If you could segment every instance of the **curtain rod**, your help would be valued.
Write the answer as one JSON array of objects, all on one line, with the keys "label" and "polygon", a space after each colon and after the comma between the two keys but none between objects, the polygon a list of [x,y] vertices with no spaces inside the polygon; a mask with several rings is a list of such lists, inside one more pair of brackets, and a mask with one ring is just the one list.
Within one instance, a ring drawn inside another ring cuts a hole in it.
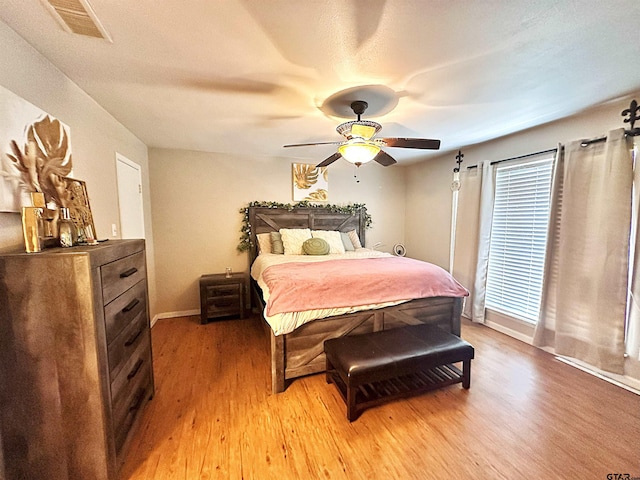
[{"label": "curtain rod", "polygon": [[[558,151],[556,147],[552,149],[549,149],[541,151],[523,155],[515,157],[512,157],[491,162],[490,165],[494,165],[500,163],[508,161],[521,159],[533,156],[549,153]],[[479,168],[477,164],[476,165],[468,166],[467,169]]]},{"label": "curtain rod", "polygon": [[[554,148],[538,152],[500,160],[491,162],[491,166],[492,165],[512,160],[516,160],[528,157],[553,152],[558,150]],[[590,140],[585,140],[581,141],[581,146],[587,146],[591,144],[605,141],[608,138],[605,136]],[[640,135],[640,128],[636,128],[632,130],[625,130],[625,136],[636,136]],[[467,167],[468,170],[478,168],[478,165],[472,165]]]},{"label": "curtain rod", "polygon": [[[606,141],[607,137],[608,136],[603,136],[603,137],[596,138],[591,140],[582,140],[580,145],[584,147],[592,144],[601,142]],[[625,133],[624,131],[625,136],[636,136],[640,135],[640,128],[636,128],[632,130],[625,130]]]},{"label": "curtain rod", "polygon": [[533,153],[523,155],[515,157],[508,158],[496,161],[493,161],[489,164],[493,165],[504,162],[508,161],[521,159],[529,157],[548,153],[555,152],[557,151],[557,148],[552,148],[554,149],[549,149]]}]

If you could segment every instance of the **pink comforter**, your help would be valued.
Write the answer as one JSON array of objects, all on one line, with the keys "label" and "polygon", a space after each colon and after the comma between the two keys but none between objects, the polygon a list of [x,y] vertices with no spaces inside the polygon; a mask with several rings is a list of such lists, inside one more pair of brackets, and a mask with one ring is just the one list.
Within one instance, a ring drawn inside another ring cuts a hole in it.
[{"label": "pink comforter", "polygon": [[395,257],[331,260],[314,263],[304,263],[298,262],[275,265],[266,268],[262,275],[270,294],[266,308],[267,315],[316,309],[347,307],[438,296],[461,297],[466,296],[470,293],[462,286],[445,270],[435,265],[410,258]]}]

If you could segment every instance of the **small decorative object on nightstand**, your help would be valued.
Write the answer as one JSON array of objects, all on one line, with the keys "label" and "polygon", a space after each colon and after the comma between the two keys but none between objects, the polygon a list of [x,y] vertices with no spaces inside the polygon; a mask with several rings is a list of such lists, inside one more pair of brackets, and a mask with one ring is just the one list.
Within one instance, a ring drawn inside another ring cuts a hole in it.
[{"label": "small decorative object on nightstand", "polygon": [[232,316],[239,316],[241,319],[245,317],[245,313],[249,289],[248,284],[249,279],[247,273],[233,273],[226,271],[228,273],[204,275],[200,277],[201,324],[207,323],[209,319]]}]

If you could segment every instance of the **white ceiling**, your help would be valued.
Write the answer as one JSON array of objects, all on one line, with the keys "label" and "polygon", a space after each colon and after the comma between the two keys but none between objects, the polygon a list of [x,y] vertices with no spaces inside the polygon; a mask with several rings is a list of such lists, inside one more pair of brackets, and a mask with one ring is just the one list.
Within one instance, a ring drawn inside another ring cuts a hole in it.
[{"label": "white ceiling", "polygon": [[[379,85],[394,93],[395,109],[378,117],[363,115],[383,124],[382,136],[440,138],[442,151],[456,149],[558,119],[610,99],[640,90],[640,0],[160,0],[89,0],[96,13],[112,37],[113,42],[65,33],[39,0],[1,0],[0,18],[4,21],[149,146],[320,161],[336,150],[331,146],[282,149],[282,144],[341,140],[334,128],[345,119],[327,115],[321,108],[325,99],[342,90],[363,85]],[[386,151],[402,162],[418,161],[434,154],[427,151],[390,148]]]}]

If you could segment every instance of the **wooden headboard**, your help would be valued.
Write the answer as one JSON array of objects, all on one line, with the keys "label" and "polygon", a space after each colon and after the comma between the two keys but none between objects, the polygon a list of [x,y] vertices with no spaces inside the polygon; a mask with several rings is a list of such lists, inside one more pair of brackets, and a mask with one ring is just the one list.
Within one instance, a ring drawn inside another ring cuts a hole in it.
[{"label": "wooden headboard", "polygon": [[295,208],[291,210],[284,208],[249,207],[249,220],[251,227],[250,237],[252,246],[250,250],[250,265],[254,261],[257,255],[257,234],[277,231],[281,228],[308,228],[312,230],[333,230],[346,232],[352,230],[356,230],[363,246],[365,245],[366,210],[362,208],[354,214],[348,213],[336,213],[324,208]]}]

